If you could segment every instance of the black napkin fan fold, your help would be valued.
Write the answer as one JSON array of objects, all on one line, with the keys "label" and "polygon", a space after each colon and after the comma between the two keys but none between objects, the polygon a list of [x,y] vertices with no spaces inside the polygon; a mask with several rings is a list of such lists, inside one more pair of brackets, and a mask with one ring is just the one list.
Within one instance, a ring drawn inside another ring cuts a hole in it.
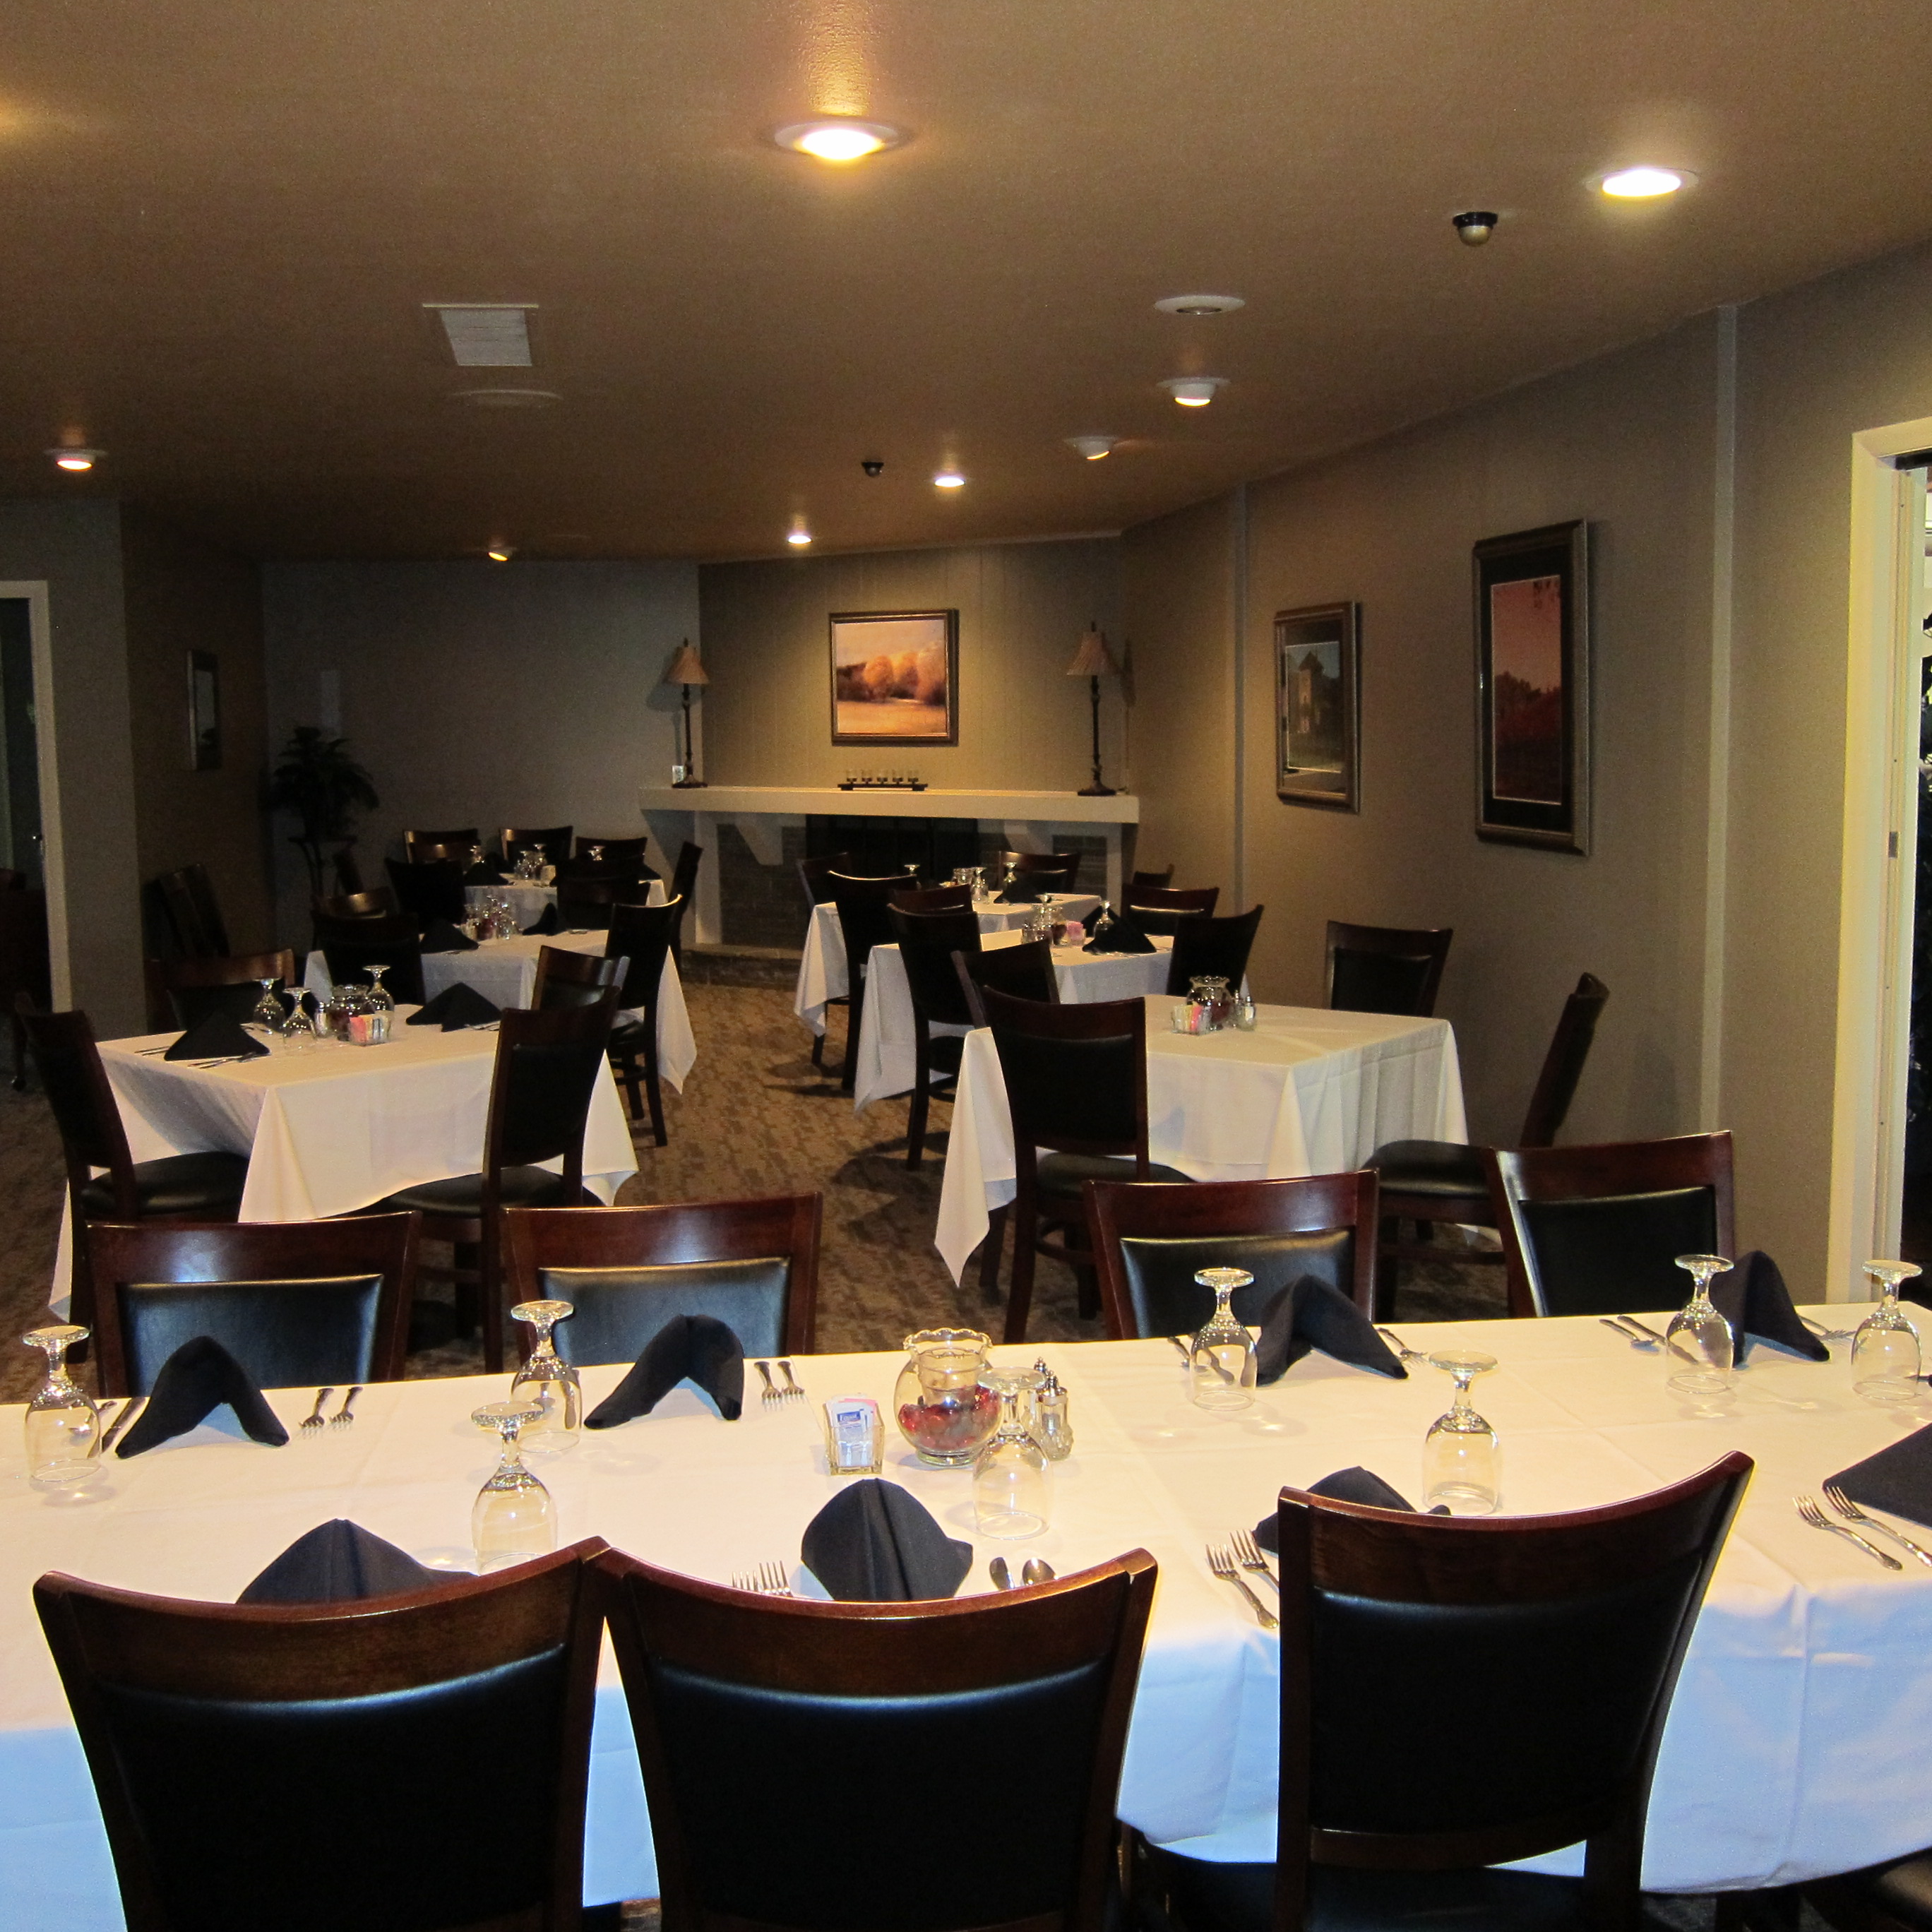
[{"label": "black napkin fan fold", "polygon": [[948,1537],[926,1507],[902,1486],[868,1477],[841,1491],[816,1514],[802,1534],[800,1554],[804,1564],[834,1598],[843,1601],[904,1602],[952,1598],[973,1565],[972,1544]]},{"label": "black napkin fan fold", "polygon": [[730,1327],[710,1316],[682,1314],[675,1317],[652,1339],[617,1388],[585,1418],[586,1428],[611,1428],[650,1412],[669,1390],[688,1377],[712,1397],[725,1420],[736,1420],[742,1414],[745,1358],[740,1340]]},{"label": "black napkin fan fold", "polygon": [[252,1439],[274,1447],[286,1444],[289,1433],[242,1366],[218,1341],[204,1334],[184,1342],[164,1362],[155,1377],[149,1400],[116,1449],[118,1456],[132,1457],[192,1429],[224,1403],[231,1407],[242,1429]]},{"label": "black napkin fan fold", "polygon": [[1750,1250],[1739,1256],[1730,1270],[1712,1280],[1710,1298],[1737,1335],[1762,1341],[1815,1361],[1828,1360],[1829,1348],[1804,1326],[1776,1262],[1762,1250]]},{"label": "black napkin fan fold", "polygon": [[1316,1276],[1305,1274],[1291,1286],[1280,1290],[1268,1304],[1260,1324],[1257,1367],[1258,1380],[1264,1385],[1279,1380],[1288,1369],[1314,1348],[1334,1358],[1396,1378],[1407,1378],[1407,1369],[1376,1332],[1370,1319],[1347,1295]]},{"label": "black napkin fan fold", "polygon": [[522,929],[524,936],[548,936],[556,934],[560,928],[556,906],[553,904],[545,907],[544,910],[532,925]]},{"label": "black napkin fan fold", "polygon": [[259,1057],[266,1055],[270,1049],[245,1032],[240,1022],[230,1014],[213,1012],[188,1028],[166,1051],[164,1058],[170,1061],[195,1060],[230,1057]]},{"label": "black napkin fan fold", "polygon": [[1905,1517],[1926,1527],[1932,1527],[1932,1426],[1927,1426],[1893,1443],[1884,1449],[1826,1480],[1840,1486],[1856,1504]]},{"label": "black napkin fan fold", "polygon": [[[1334,1472],[1308,1486],[1308,1493],[1337,1501],[1411,1514],[1415,1513],[1414,1507],[1402,1494],[1374,1472],[1360,1465]],[[1256,1542],[1269,1552],[1279,1555],[1279,1516],[1273,1510],[1254,1527]],[[1438,1504],[1428,1513],[1434,1516],[1450,1514],[1447,1505]]]},{"label": "black napkin fan fold", "polygon": [[1103,903],[1086,928],[1089,936],[1082,950],[1084,954],[1146,955],[1155,951],[1151,939],[1130,918]]},{"label": "black napkin fan fold", "polygon": [[405,1023],[411,1026],[438,1024],[446,1032],[500,1018],[500,1009],[465,982],[458,980],[410,1016]]},{"label": "black napkin fan fold", "polygon": [[236,1600],[240,1604],[346,1602],[416,1592],[451,1580],[419,1564],[400,1548],[346,1519],[335,1519],[308,1531],[278,1556],[246,1586]]},{"label": "black napkin fan fold", "polygon": [[462,874],[464,884],[502,884],[506,883],[505,874],[498,868],[487,863],[478,863],[468,867]]},{"label": "black napkin fan fold", "polygon": [[423,932],[420,949],[424,954],[460,952],[477,950],[477,942],[464,933],[452,921],[440,918],[431,920]]}]

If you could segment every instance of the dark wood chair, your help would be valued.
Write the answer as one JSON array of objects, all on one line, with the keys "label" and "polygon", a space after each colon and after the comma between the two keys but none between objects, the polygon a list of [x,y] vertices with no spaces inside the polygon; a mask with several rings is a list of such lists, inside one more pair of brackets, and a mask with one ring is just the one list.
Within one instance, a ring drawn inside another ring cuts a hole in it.
[{"label": "dark wood chair", "polygon": [[649,843],[648,836],[599,838],[580,834],[575,836],[574,857],[580,860],[592,860],[593,847],[597,848],[604,863],[626,868],[635,874],[640,872],[645,864]]},{"label": "dark wood chair", "polygon": [[934,1028],[968,1029],[977,1024],[953,964],[954,955],[976,952],[981,949],[978,919],[969,902],[964,909],[907,910],[901,899],[887,908],[888,920],[901,953],[911,1000],[914,1021],[915,1084],[909,1101],[907,1166],[917,1168],[922,1162],[931,1101],[936,1094],[949,1099],[958,1076],[963,1047],[963,1032],[934,1031]]},{"label": "dark wood chair", "polygon": [[1788,1909],[1780,1923],[1796,1929],[1798,1923],[1793,1911],[1799,1896],[1834,1932],[1932,1932],[1932,1851],[1922,1851],[1862,1870],[1812,1881],[1790,1889],[1781,1901]]},{"label": "dark wood chair", "polygon": [[312,913],[317,921],[328,920],[339,924],[376,920],[401,921],[407,917],[395,893],[389,888],[377,888],[366,891],[320,897],[313,902]]},{"label": "dark wood chair", "polygon": [[[502,1210],[512,1206],[576,1207],[587,1203],[582,1179],[583,1145],[590,1104],[602,1066],[617,998],[615,988],[607,988],[593,1004],[550,1011],[507,1008],[500,1018],[481,1168],[474,1174],[420,1183],[398,1191],[369,1211],[417,1211],[423,1216],[423,1237],[452,1248],[452,1263],[446,1268],[419,1264],[418,1276],[449,1280],[480,1297],[486,1370],[494,1374],[502,1367]],[[537,1164],[560,1159],[560,1174]]]},{"label": "dark wood chair", "polygon": [[906,912],[928,914],[973,910],[973,887],[966,884],[949,884],[925,888],[912,886],[902,888],[892,894],[890,904]]},{"label": "dark wood chair", "polygon": [[1006,851],[1000,854],[1002,872],[1010,867],[1022,880],[1040,891],[1073,892],[1083,855],[1078,852],[1035,854]]},{"label": "dark wood chair", "polygon": [[424,1000],[421,939],[412,920],[400,916],[387,919],[340,921],[318,918],[316,922],[316,949],[322,952],[332,985],[370,981],[370,967],[380,966],[385,969],[384,986],[398,1004],[420,1005]]},{"label": "dark wood chair", "polygon": [[1110,1338],[1120,1339],[1196,1333],[1214,1312],[1214,1296],[1192,1279],[1197,1270],[1212,1267],[1242,1268],[1256,1277],[1249,1287],[1237,1291],[1232,1305],[1241,1320],[1257,1323],[1276,1292],[1311,1275],[1348,1295],[1365,1313],[1372,1310],[1376,1279],[1377,1186],[1374,1174],[1364,1172],[1304,1178],[1167,1186],[1088,1181],[1084,1189],[1084,1214]]},{"label": "dark wood chair", "polygon": [[1690,1276],[1675,1266],[1676,1256],[1690,1253],[1736,1254],[1732,1149],[1729,1132],[1645,1142],[1517,1150],[1480,1150],[1502,1236],[1511,1316],[1605,1314],[1676,1309],[1689,1298]]},{"label": "dark wood chair", "polygon": [[640,1109],[640,1063],[654,1141],[659,1148],[668,1144],[664,1115],[658,1045],[658,1010],[665,964],[684,909],[682,900],[672,900],[663,907],[622,904],[614,907],[606,948],[606,958],[623,963],[624,971],[619,1005],[621,1012],[637,1013],[638,1018],[619,1021],[610,1036],[609,1052],[615,1073],[626,1086],[631,1119],[637,1119]]},{"label": "dark wood chair", "polygon": [[1178,926],[1170,953],[1166,989],[1169,996],[1184,996],[1195,976],[1218,974],[1226,980],[1231,992],[1238,992],[1246,974],[1250,953],[1265,907],[1258,904],[1244,914],[1227,917],[1194,916],[1184,919]]},{"label": "dark wood chair", "polygon": [[437,857],[411,863],[386,859],[385,864],[397,905],[420,931],[436,920],[459,923],[467,914],[462,863],[455,857]]},{"label": "dark wood chair", "polygon": [[247,1156],[220,1150],[182,1154],[136,1163],[132,1159],[124,1126],[88,1016],[78,1012],[20,1016],[59,1136],[67,1174],[72,1234],[71,1321],[90,1328],[95,1319],[90,1229],[94,1222],[232,1220],[238,1214],[249,1166]]},{"label": "dark wood chair", "polygon": [[1213,916],[1218,901],[1219,888],[1177,889],[1143,886],[1137,883],[1129,888],[1124,897],[1125,910],[1135,924],[1149,934],[1172,938],[1181,925],[1192,918]]},{"label": "dark wood chair", "polygon": [[[34,1585],[34,1602],[94,1780],[130,1932],[250,1932],[255,1928],[381,1924],[394,1932],[435,1932],[454,1926],[572,1932],[586,1922],[581,1902],[585,1799],[604,1592],[592,1564],[608,1546],[594,1538],[495,1576],[456,1576],[410,1594],[313,1604],[230,1605],[142,1595],[50,1573]],[[514,1821],[477,1796],[460,1770],[494,1764],[507,1748],[516,1757]]]},{"label": "dark wood chair", "polygon": [[797,873],[808,901],[812,906],[831,902],[830,876],[835,871],[856,876],[856,861],[850,853],[842,853],[832,855],[801,859],[796,862]]},{"label": "dark wood chair", "polygon": [[681,1313],[710,1315],[733,1328],[748,1357],[808,1354],[813,1350],[822,1199],[815,1193],[757,1199],[684,1202],[579,1210],[513,1209],[505,1215],[507,1268],[512,1301],[553,1298],[571,1303],[574,1313],[555,1329],[556,1347],[566,1360],[578,1364],[633,1361],[665,1324]]},{"label": "dark wood chair", "polygon": [[293,950],[283,950],[224,958],[182,958],[158,962],[158,972],[178,1026],[186,1029],[212,1014],[225,1013],[241,1022],[250,1020],[262,997],[261,981],[273,978],[292,992],[298,988],[299,982]]},{"label": "dark wood chair", "polygon": [[854,1084],[856,1044],[862,1027],[866,980],[872,950],[875,945],[891,943],[893,935],[887,914],[892,898],[900,882],[891,878],[861,878],[834,873],[831,881],[847,964],[848,1013],[846,1048],[842,1064],[841,1085],[850,1093]]},{"label": "dark wood chair", "polygon": [[[662,1570],[614,1552],[599,1561],[610,1592],[609,1616],[649,1802],[666,1928],[762,1928],[770,1932],[916,1924],[928,1932],[1003,1927],[1025,1932],[1101,1932],[1114,1897],[1118,1834],[1114,1814],[1129,1716],[1156,1574],[1153,1558],[1139,1550],[1045,1586],[952,1600],[904,1603],[818,1602],[744,1593]],[[974,1782],[974,1838],[998,1854],[949,1862],[943,1885],[933,1883],[931,1785],[915,1768],[950,1758],[962,1736],[1013,1738],[998,1774]]]},{"label": "dark wood chair", "polygon": [[[686,909],[694,908],[696,886],[704,848],[686,840],[682,844],[666,893],[668,898],[680,902]],[[681,976],[683,971],[680,920],[673,928],[671,945],[673,958],[676,962]]]},{"label": "dark wood chair", "polygon": [[231,953],[226,926],[206,868],[198,862],[160,875],[154,884],[172,928],[179,952],[190,957],[221,957]]},{"label": "dark wood chair", "polygon": [[1329,921],[1327,926],[1326,958],[1327,1004],[1330,1009],[1421,1017],[1432,1016],[1454,928],[1402,929]]},{"label": "dark wood chair", "polygon": [[1050,940],[1040,940],[1012,944],[956,950],[952,956],[954,969],[974,1026],[988,1024],[982,994],[986,989],[994,989],[1011,998],[1055,1005],[1060,1002]]},{"label": "dark wood chair", "polygon": [[[1558,1515],[1460,1519],[1367,1508],[1284,1488],[1279,1502],[1282,1673],[1277,1863],[1216,1865],[1162,1853],[1154,1863],[1191,1932],[1295,1932],[1314,1924],[1390,1928],[1457,1923],[1496,1932],[1586,1923],[1598,1932],[1638,1932],[1646,1815],[1658,1745],[1700,1605],[1754,1466],[1736,1450],[1687,1480],[1607,1507]],[[1586,1846],[1581,1880],[1488,1868],[1581,1841]],[[1468,1775],[1449,1772],[1442,1756],[1444,1710],[1452,1710]]]},{"label": "dark wood chair", "polygon": [[[1478,1147],[1426,1141],[1404,1141],[1377,1148],[1369,1160],[1382,1181],[1382,1228],[1377,1311],[1384,1318],[1393,1318],[1400,1262],[1440,1258],[1442,1252],[1431,1238],[1439,1222],[1495,1228],[1498,1222]],[[1552,1145],[1570,1106],[1609,992],[1603,982],[1585,972],[1564,1004],[1531,1098],[1516,1146],[1540,1148]],[[1457,1261],[1502,1264],[1502,1252],[1472,1249],[1457,1252]],[[1400,1237],[1404,1220],[1417,1224],[1418,1240],[1406,1243]]]},{"label": "dark wood chair", "polygon": [[400,1379],[404,1373],[407,1316],[413,1294],[419,1221],[416,1215],[398,1214],[284,1223],[96,1223],[88,1232],[96,1288],[94,1329],[102,1395],[147,1394],[160,1366],[182,1342],[204,1334],[220,1342],[262,1388],[346,1384]]},{"label": "dark wood chair", "polygon": [[454,859],[467,866],[472,849],[482,844],[481,832],[476,826],[440,830],[406,830],[402,835],[406,858],[412,862],[424,862],[434,857]]},{"label": "dark wood chair", "polygon": [[542,847],[547,862],[554,864],[570,856],[574,828],[568,825],[547,827],[502,827],[500,834],[500,850],[504,866],[513,866],[519,852]]},{"label": "dark wood chair", "polygon": [[21,870],[9,867],[0,867],[0,892],[25,890],[28,876]]},{"label": "dark wood chair", "polygon": [[596,1004],[605,991],[620,988],[624,978],[624,959],[586,953],[544,945],[538,950],[530,1003],[532,1009],[540,1011],[555,1011]]},{"label": "dark wood chair", "polygon": [[22,1010],[44,1012],[51,1006],[51,962],[46,919],[46,896],[44,890],[20,886],[0,890],[0,1009],[7,1013],[11,1027],[14,1064],[12,1084],[16,1091],[24,1091],[26,1084],[27,1049]]},{"label": "dark wood chair", "polygon": [[566,930],[608,931],[615,908],[620,904],[642,902],[646,896],[650,885],[629,872],[620,870],[601,878],[560,877],[556,882],[556,908],[560,928]]},{"label": "dark wood chair", "polygon": [[1173,864],[1160,870],[1135,870],[1130,876],[1130,890],[1148,888],[1166,889],[1171,887],[1174,869]]},{"label": "dark wood chair", "polygon": [[[1148,1139],[1144,1002],[1140,1000],[1067,1005],[1018,999],[984,986],[980,994],[999,1058],[1012,1121],[1017,1183],[1010,1214],[1014,1230],[1014,1256],[1004,1337],[1008,1343],[1024,1341],[1037,1253],[1060,1259],[1075,1270],[1083,1316],[1099,1312],[1091,1250],[1075,1244],[1076,1232],[1084,1234],[1083,1184],[1091,1180],[1190,1182],[1190,1176],[1150,1160]],[[996,1214],[986,1237],[996,1268],[1001,1227]],[[982,1256],[982,1286],[989,1285]]]}]

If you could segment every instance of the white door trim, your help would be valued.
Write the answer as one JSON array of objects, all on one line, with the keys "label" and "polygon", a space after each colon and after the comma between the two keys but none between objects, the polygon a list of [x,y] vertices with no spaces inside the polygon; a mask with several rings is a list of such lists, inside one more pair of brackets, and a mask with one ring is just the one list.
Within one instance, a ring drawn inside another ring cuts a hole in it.
[{"label": "white door trim", "polygon": [[68,939],[62,825],[56,744],[54,681],[47,585],[45,580],[0,581],[0,598],[25,600],[28,607],[38,770],[43,839],[42,858],[45,878],[52,999],[56,1010],[71,1007],[73,1001]]}]

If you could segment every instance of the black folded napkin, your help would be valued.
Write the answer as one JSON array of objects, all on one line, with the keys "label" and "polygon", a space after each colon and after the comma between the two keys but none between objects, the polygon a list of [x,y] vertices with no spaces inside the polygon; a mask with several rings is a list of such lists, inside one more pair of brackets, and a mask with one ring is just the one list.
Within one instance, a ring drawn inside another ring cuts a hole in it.
[{"label": "black folded napkin", "polygon": [[244,1588],[236,1599],[237,1604],[293,1604],[352,1601],[414,1592],[450,1580],[447,1576],[419,1564],[397,1546],[347,1520],[335,1519],[308,1532],[278,1556]]},{"label": "black folded napkin", "polygon": [[469,984],[459,980],[407,1017],[406,1025],[440,1024],[446,1032],[500,1019],[501,1010]]},{"label": "black folded napkin", "polygon": [[477,942],[462,932],[460,928],[446,918],[431,920],[422,936],[421,950],[424,953],[451,953],[477,950]]},{"label": "black folded napkin", "polygon": [[188,1029],[166,1051],[164,1058],[170,1061],[195,1060],[226,1057],[256,1057],[266,1055],[269,1048],[245,1032],[240,1022],[229,1013],[211,1012]]},{"label": "black folded napkin", "polygon": [[546,906],[542,914],[531,926],[522,929],[524,936],[554,935],[560,930],[556,906],[554,903]]},{"label": "black folded napkin", "polygon": [[1315,1348],[1336,1359],[1398,1378],[1407,1378],[1407,1368],[1378,1334],[1367,1316],[1346,1294],[1313,1275],[1305,1274],[1271,1299],[1261,1318],[1257,1366],[1258,1380],[1264,1385],[1279,1380],[1288,1368]]},{"label": "black folded napkin", "polygon": [[1826,1480],[1842,1487],[1855,1503],[1906,1518],[1932,1528],[1932,1425],[1928,1425]]},{"label": "black folded napkin", "polygon": [[252,1439],[272,1446],[284,1445],[289,1433],[244,1370],[220,1343],[206,1335],[194,1336],[173,1351],[156,1375],[149,1400],[116,1448],[116,1454],[124,1458],[136,1455],[193,1429],[223,1404],[230,1406],[242,1429]]},{"label": "black folded napkin", "polygon": [[[1730,1271],[1713,1278],[1710,1298],[1731,1327],[1734,1336],[1763,1341],[1815,1361],[1830,1360],[1828,1346],[1803,1325],[1776,1262],[1762,1250],[1750,1250],[1739,1256]],[[1745,1352],[1742,1340],[1736,1351],[1741,1360]]]},{"label": "black folded napkin", "polygon": [[467,885],[502,884],[506,883],[506,876],[500,869],[486,862],[480,862],[466,868],[463,874],[463,883]]},{"label": "black folded napkin", "polygon": [[868,1477],[844,1490],[818,1512],[802,1534],[800,1556],[805,1564],[835,1599],[844,1601],[905,1602],[952,1598],[972,1567],[972,1544],[948,1537],[926,1507],[901,1486]]},{"label": "black folded napkin", "polygon": [[742,1413],[745,1360],[740,1339],[727,1324],[709,1316],[679,1315],[652,1339],[618,1387],[585,1418],[584,1426],[595,1430],[615,1426],[650,1412],[674,1387],[687,1377],[712,1397],[724,1420],[736,1420]]},{"label": "black folded napkin", "polygon": [[1149,954],[1156,950],[1150,938],[1129,916],[1115,912],[1104,902],[1086,928],[1089,936],[1082,950],[1085,954]]},{"label": "black folded napkin", "polygon": [[[1382,1478],[1363,1466],[1355,1466],[1331,1473],[1308,1487],[1308,1493],[1350,1503],[1412,1514],[1414,1507]],[[1273,1510],[1254,1528],[1254,1538],[1264,1550],[1279,1555],[1279,1516]],[[1428,1513],[1432,1515],[1450,1514],[1446,1504],[1437,1504]]]},{"label": "black folded napkin", "polygon": [[1041,896],[1040,891],[1023,875],[1016,875],[1012,882],[1004,886],[998,896],[998,902],[1009,904],[1038,904]]}]

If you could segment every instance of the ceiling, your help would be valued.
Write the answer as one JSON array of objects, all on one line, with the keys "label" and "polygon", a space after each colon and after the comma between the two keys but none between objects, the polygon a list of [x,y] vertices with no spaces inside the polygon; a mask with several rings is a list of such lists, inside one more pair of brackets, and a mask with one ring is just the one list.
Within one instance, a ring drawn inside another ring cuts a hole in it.
[{"label": "ceiling", "polygon": [[[473,556],[496,538],[533,557],[772,554],[801,514],[822,551],[1116,529],[1674,324],[1932,235],[1931,9],[1922,0],[339,0],[326,8],[227,0],[75,0],[9,9],[0,66],[0,496],[124,495],[248,554],[277,556]],[[465,301],[538,304],[535,370],[458,370],[421,305]],[[841,169],[775,148],[766,130],[818,111],[873,115],[912,131],[902,148]],[[1613,206],[1586,185],[1603,168],[1642,159],[1690,167],[1700,180],[1671,202]],[[1156,314],[1156,298],[1200,288],[1245,296],[1240,314],[1207,322]],[[544,387],[562,399],[542,410],[479,410],[452,395],[495,383]],[[1211,408],[1179,410],[1155,385],[1190,371],[1229,379]],[[1486,248],[1461,246],[1448,218],[1473,206],[1504,214]],[[108,452],[86,476],[57,474],[43,452],[64,438]],[[1094,431],[1128,440],[1103,462],[1082,462],[1062,439]],[[929,477],[956,460],[969,485],[941,493]]]}]

